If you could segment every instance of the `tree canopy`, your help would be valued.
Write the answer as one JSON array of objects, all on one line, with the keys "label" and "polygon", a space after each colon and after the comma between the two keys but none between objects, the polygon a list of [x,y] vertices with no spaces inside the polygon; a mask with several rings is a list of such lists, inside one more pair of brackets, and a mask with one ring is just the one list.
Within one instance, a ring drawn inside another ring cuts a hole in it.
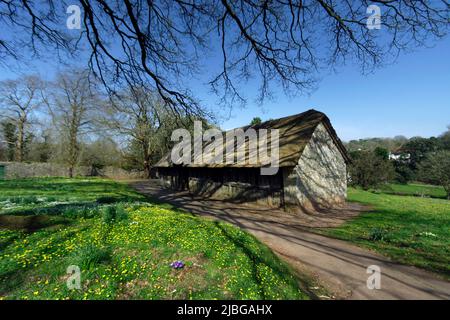
[{"label": "tree canopy", "polygon": [[[34,58],[50,52],[61,58],[65,54],[89,67],[112,93],[123,84],[142,85],[159,93],[174,114],[185,113],[208,115],[204,108],[197,102],[189,84],[200,69],[205,67],[211,54],[221,56],[220,68],[208,68],[210,86],[225,104],[245,103],[246,97],[240,84],[251,79],[259,80],[259,99],[263,100],[271,95],[271,88],[275,85],[283,87],[288,94],[307,91],[313,86],[317,70],[351,59],[365,70],[381,65],[402,51],[418,45],[425,45],[445,35],[448,29],[450,6],[448,1],[389,1],[277,0],[271,1],[237,0],[134,0],[97,0],[59,1],[0,0],[0,26],[11,31],[0,39],[0,61],[7,65],[10,59],[24,59],[28,50]],[[369,4],[379,6],[381,13],[381,30],[370,30],[366,25]],[[80,9],[80,30],[69,30],[63,22],[67,20],[69,4]]]}]

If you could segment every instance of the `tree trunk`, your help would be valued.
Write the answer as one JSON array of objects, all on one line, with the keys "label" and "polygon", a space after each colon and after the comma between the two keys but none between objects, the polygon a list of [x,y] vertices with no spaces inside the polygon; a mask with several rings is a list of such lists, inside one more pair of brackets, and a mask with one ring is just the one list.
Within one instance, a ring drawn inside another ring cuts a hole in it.
[{"label": "tree trunk", "polygon": [[69,136],[68,156],[69,168],[69,178],[73,178],[74,173],[74,169],[77,163],[79,154],[78,136],[79,128],[79,121],[80,123],[79,117],[80,117],[77,106],[72,106],[72,117],[70,125]]},{"label": "tree trunk", "polygon": [[142,142],[142,146],[143,156],[144,157],[143,161],[143,165],[144,173],[146,178],[149,179],[151,178],[151,156],[149,150],[149,144],[147,140],[145,138]]},{"label": "tree trunk", "polygon": [[148,151],[148,147],[147,146],[143,146],[144,150],[144,160],[143,164],[145,176],[148,179],[152,178],[151,177],[151,166],[150,155]]},{"label": "tree trunk", "polygon": [[144,173],[146,178],[149,179],[151,178],[151,166],[149,162],[148,161],[144,161]]},{"label": "tree trunk", "polygon": [[19,119],[17,127],[18,131],[17,141],[16,145],[15,156],[15,161],[21,162],[23,161],[24,151],[24,127],[25,127],[23,119]]}]

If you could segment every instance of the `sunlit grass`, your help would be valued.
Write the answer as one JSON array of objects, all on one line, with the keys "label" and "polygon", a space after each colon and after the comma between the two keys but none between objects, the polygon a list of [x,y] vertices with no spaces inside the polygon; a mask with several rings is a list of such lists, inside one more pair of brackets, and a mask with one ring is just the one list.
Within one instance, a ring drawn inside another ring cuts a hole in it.
[{"label": "sunlit grass", "polygon": [[377,194],[357,189],[349,188],[348,200],[367,204],[373,209],[363,214],[335,229],[323,231],[329,235],[353,242],[387,255],[400,262],[413,265],[440,273],[446,277],[450,278],[450,201],[446,200],[382,194]]},{"label": "sunlit grass", "polygon": [[94,178],[89,179],[83,178],[76,178],[72,179],[62,178],[32,178],[30,179],[6,180],[0,180],[0,214],[25,214],[48,213],[52,214],[54,212],[58,213],[69,205],[73,207],[86,206],[95,206],[99,203],[111,203],[123,201],[141,201],[146,198],[132,190],[127,185],[106,179]]},{"label": "sunlit grass", "polygon": [[[20,181],[11,181],[11,189],[17,187],[15,192],[8,190],[9,196],[19,197],[23,194],[40,198],[50,194],[57,197],[76,197],[80,201],[92,202],[92,206],[76,207],[70,206],[69,215],[62,206],[60,214],[52,210],[52,215],[42,214],[0,215],[0,298],[5,299],[302,299],[309,298],[299,288],[298,281],[286,264],[281,261],[265,246],[249,234],[230,225],[192,216],[169,207],[153,204],[124,185],[106,180],[90,180],[42,179],[42,188],[33,187],[40,182],[35,178],[32,183]],[[66,284],[68,277],[66,272],[69,265],[78,265],[81,269],[81,290],[69,290]],[[170,267],[170,263],[179,259],[185,263],[185,268],[175,270]],[[45,201],[29,204],[37,213],[40,206],[46,206]],[[133,201],[113,203],[113,199],[120,200],[124,194]],[[97,202],[100,197],[110,197],[106,204]],[[8,182],[3,181],[1,187],[6,190]]]},{"label": "sunlit grass", "polygon": [[389,194],[401,195],[423,197],[427,197],[447,199],[447,195],[445,189],[441,186],[428,185],[416,183],[411,183],[409,184],[387,184],[375,190],[377,192]]}]

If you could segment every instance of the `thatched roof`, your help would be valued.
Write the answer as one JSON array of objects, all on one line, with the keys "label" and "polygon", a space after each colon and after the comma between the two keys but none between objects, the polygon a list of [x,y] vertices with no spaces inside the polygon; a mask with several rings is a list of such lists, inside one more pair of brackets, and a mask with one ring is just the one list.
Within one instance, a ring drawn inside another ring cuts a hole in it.
[{"label": "thatched roof", "polygon": [[[328,118],[324,113],[312,109],[299,114],[264,122],[258,125],[242,127],[244,131],[251,127],[256,130],[263,129],[279,129],[279,167],[296,166],[304,149],[309,142],[315,130],[320,123],[324,125],[336,145],[342,154],[347,163],[349,161],[349,157],[344,146],[338,137]],[[211,168],[228,167],[262,167],[261,163],[250,164],[247,160],[245,164],[238,163],[228,164],[195,164],[181,165],[188,167],[207,167]],[[170,167],[174,166],[170,159],[171,153],[169,151],[154,167],[159,168]],[[256,150],[247,150],[246,155],[246,161],[250,154],[256,154]],[[224,152],[226,149],[227,141],[224,140]]]}]

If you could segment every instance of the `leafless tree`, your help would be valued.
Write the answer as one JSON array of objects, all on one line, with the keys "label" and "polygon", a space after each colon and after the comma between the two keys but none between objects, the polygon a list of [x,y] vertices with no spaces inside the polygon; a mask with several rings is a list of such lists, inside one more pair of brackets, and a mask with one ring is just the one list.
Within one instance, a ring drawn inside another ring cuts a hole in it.
[{"label": "leafless tree", "polygon": [[101,99],[98,92],[96,92],[89,80],[89,72],[78,70],[59,74],[53,84],[44,95],[44,100],[47,106],[56,130],[58,130],[60,135],[64,161],[68,165],[69,171],[69,177],[73,177],[75,168],[78,162],[80,154],[80,139],[85,135],[93,131],[94,119],[101,103]]},{"label": "leafless tree", "polygon": [[142,157],[142,167],[147,177],[150,177],[150,172],[153,158],[161,155],[161,148],[164,148],[164,142],[161,136],[161,131],[171,123],[175,126],[173,119],[170,120],[164,110],[165,102],[161,99],[157,93],[148,91],[142,87],[129,87],[128,90],[122,92],[114,96],[109,103],[105,104],[105,111],[103,121],[101,121],[101,125],[120,135],[122,139],[125,137],[127,144],[136,143],[139,149],[139,152]]},{"label": "leafless tree", "polygon": [[[246,101],[240,83],[252,79],[260,79],[260,100],[270,96],[272,85],[281,85],[288,93],[309,90],[314,82],[317,69],[352,59],[360,63],[364,69],[380,65],[403,50],[428,43],[445,35],[449,27],[450,7],[448,0],[339,0],[135,0],[77,0],[82,12],[82,28],[79,32],[65,29],[67,1],[0,0],[0,25],[15,37],[0,39],[0,58],[18,57],[25,46],[30,47],[35,55],[53,46],[58,52],[75,53],[87,46],[88,65],[112,92],[122,84],[141,85],[158,92],[165,101],[167,108],[175,114],[183,113],[205,114],[189,90],[189,82],[211,54],[221,54],[222,66],[211,71],[210,87],[226,102],[232,104]],[[369,30],[366,25],[367,9],[373,3],[381,9],[381,30]]]},{"label": "leafless tree", "polygon": [[17,129],[17,136],[15,148],[15,160],[19,162],[23,161],[24,157],[26,134],[32,122],[32,118],[33,114],[42,104],[40,92],[42,88],[42,82],[38,76],[27,76],[16,80],[5,80],[0,83],[0,108],[1,116],[14,125]]}]

